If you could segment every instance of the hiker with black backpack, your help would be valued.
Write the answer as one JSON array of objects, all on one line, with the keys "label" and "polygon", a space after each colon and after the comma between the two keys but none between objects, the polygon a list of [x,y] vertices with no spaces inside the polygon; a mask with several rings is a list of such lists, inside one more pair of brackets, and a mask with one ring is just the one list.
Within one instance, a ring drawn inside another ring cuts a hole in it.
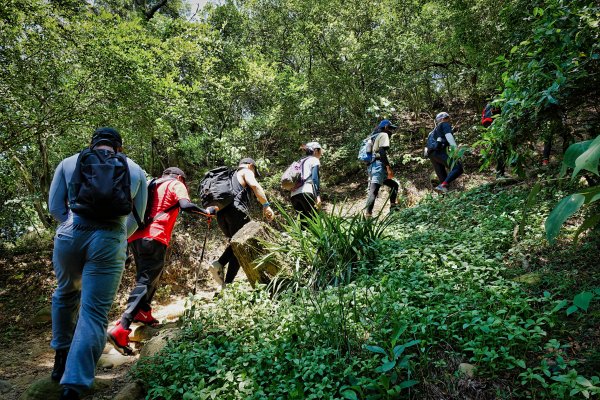
[{"label": "hiker with black backpack", "polygon": [[[251,158],[242,158],[239,163],[238,168],[234,170],[224,167],[220,167],[208,172],[200,185],[200,196],[203,206],[217,205],[219,209],[216,214],[219,227],[224,234],[229,240],[246,224],[250,221],[249,211],[250,203],[249,191],[251,190],[262,206],[264,216],[268,221],[273,219],[274,213],[263,189],[255,177],[260,177],[255,161]],[[239,270],[240,265],[232,250],[231,244],[228,244],[222,255],[209,266],[209,271],[216,282],[223,287],[227,284],[232,283]],[[227,270],[225,275],[225,265]]]},{"label": "hiker with black backpack", "polygon": [[448,146],[458,147],[452,133],[452,127],[450,123],[450,115],[446,112],[441,112],[436,115],[435,119],[436,127],[429,133],[426,146],[426,155],[431,161],[440,184],[434,189],[442,194],[448,192],[448,185],[460,176],[463,172],[462,164],[457,160],[449,173],[446,169],[450,167],[448,163],[449,157],[447,153]]},{"label": "hiker with black backpack", "polygon": [[394,179],[394,175],[387,154],[390,148],[390,138],[397,126],[392,124],[388,119],[383,119],[378,125],[371,135],[369,139],[372,142],[367,144],[372,152],[372,158],[367,163],[367,169],[369,178],[368,195],[365,210],[366,208],[365,217],[371,218],[375,202],[380,188],[384,185],[390,188],[390,211],[396,210],[397,206],[396,202],[399,188],[399,184]]},{"label": "hiker with black backpack", "polygon": [[152,179],[148,184],[148,201],[142,225],[128,240],[136,265],[136,285],[129,295],[126,309],[117,323],[108,333],[108,340],[118,351],[125,355],[132,355],[133,351],[129,344],[130,325],[135,321],[149,326],[156,326],[159,322],[152,314],[151,303],[165,266],[165,258],[179,210],[205,216],[209,218],[216,213],[216,207],[211,207],[204,209],[191,202],[186,185],[186,175],[182,170],[176,167],[170,167],[165,170],[160,178]]},{"label": "hiker with black backpack", "polygon": [[306,227],[306,218],[313,216],[321,206],[320,187],[320,159],[323,153],[321,145],[317,142],[313,141],[303,145],[299,148],[305,152],[305,157],[293,163],[288,168],[282,176],[282,187],[291,191],[291,202],[293,207],[300,214],[302,227]]},{"label": "hiker with black backpack", "polygon": [[64,159],[57,167],[51,184],[48,203],[50,212],[59,223],[54,240],[53,263],[58,285],[52,297],[52,337],[51,346],[56,352],[51,379],[60,382],[62,388],[61,399],[79,399],[81,392],[91,387],[94,380],[96,364],[105,346],[109,312],[122,276],[126,257],[127,237],[137,229],[138,225],[133,214],[145,212],[147,198],[146,179],[142,169],[122,153],[122,138],[115,128],[103,127],[94,132],[89,146],[78,154]]}]

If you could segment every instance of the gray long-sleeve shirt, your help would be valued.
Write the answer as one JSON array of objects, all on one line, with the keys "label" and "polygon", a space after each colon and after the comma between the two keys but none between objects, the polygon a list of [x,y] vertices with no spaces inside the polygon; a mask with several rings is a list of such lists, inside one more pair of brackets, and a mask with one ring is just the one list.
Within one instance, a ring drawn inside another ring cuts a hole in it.
[{"label": "gray long-sleeve shirt", "polygon": [[[63,160],[56,169],[54,175],[50,188],[48,204],[51,215],[58,221],[62,223],[68,219],[70,211],[68,207],[68,185],[71,179],[77,163],[78,153]],[[147,191],[146,178],[144,172],[141,167],[127,157],[131,180],[131,195],[136,209],[139,216],[143,218],[147,202]],[[136,231],[138,227],[137,222],[131,212],[127,217],[126,224],[128,237]]]}]

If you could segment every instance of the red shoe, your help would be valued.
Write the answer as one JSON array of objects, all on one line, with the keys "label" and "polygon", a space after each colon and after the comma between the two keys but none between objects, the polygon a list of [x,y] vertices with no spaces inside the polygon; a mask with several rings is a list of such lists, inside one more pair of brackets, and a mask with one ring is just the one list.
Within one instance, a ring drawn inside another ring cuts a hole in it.
[{"label": "red shoe", "polygon": [[549,164],[549,160],[547,159],[543,159],[542,161],[542,165],[545,166],[547,166]]},{"label": "red shoe", "polygon": [[151,312],[152,311],[151,309],[147,311],[139,310],[132,321],[142,323],[144,324],[152,327],[156,326],[160,323],[157,319],[153,317]]},{"label": "red shoe", "polygon": [[124,329],[119,321],[114,328],[108,331],[107,339],[114,347],[119,352],[124,355],[133,355],[133,349],[129,345],[129,334],[131,333],[131,329]]}]

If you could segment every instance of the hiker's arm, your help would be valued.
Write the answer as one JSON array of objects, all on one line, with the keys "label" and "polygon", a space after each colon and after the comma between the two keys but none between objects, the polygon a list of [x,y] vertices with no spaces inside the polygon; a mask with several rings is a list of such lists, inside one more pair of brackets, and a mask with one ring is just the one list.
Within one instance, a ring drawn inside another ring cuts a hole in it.
[{"label": "hiker's arm", "polygon": [[[140,219],[144,218],[147,202],[148,189],[147,188],[146,177],[143,171],[140,167],[134,168],[130,166],[131,178],[132,184],[137,183],[137,188],[133,201],[136,211]],[[131,236],[139,227],[137,221],[132,212],[128,215],[126,223],[127,231],[127,237]]]},{"label": "hiker's arm", "polygon": [[61,223],[67,220],[68,212],[68,208],[67,204],[68,200],[67,191],[67,186],[63,169],[63,162],[61,162],[56,169],[50,188],[49,193],[48,205],[49,211],[54,218]]},{"label": "hiker's arm", "polygon": [[260,204],[263,205],[263,213],[265,217],[269,220],[273,219],[274,213],[270,206],[265,193],[263,189],[256,179],[254,175],[251,171],[246,170],[242,172],[242,176],[247,186],[251,188]]},{"label": "hiker's arm", "polygon": [[382,163],[386,168],[390,166],[389,160],[387,154],[387,150],[390,148],[388,147],[381,147],[379,148],[380,160]]},{"label": "hiker's arm", "polygon": [[456,147],[457,145],[452,133],[452,128],[450,124],[448,123],[443,123],[441,128],[446,140],[450,146]]},{"label": "hiker's arm", "polygon": [[251,188],[260,204],[264,204],[268,202],[266,195],[264,190],[255,178],[254,174],[249,171],[243,171],[243,177],[247,186]]},{"label": "hiker's arm", "polygon": [[314,190],[314,193],[316,197],[320,197],[320,182],[319,169],[319,165],[315,165],[312,169],[311,178]]},{"label": "hiker's arm", "polygon": [[199,213],[213,215],[217,212],[215,207],[209,207],[206,209],[202,208],[197,205],[193,203],[188,199],[183,198],[179,200],[179,206],[183,212],[195,213]]}]

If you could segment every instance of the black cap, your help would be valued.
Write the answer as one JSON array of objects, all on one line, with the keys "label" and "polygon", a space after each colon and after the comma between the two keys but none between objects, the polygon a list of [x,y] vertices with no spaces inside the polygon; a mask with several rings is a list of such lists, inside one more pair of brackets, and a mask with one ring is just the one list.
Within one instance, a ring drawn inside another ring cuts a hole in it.
[{"label": "black cap", "polygon": [[261,175],[258,170],[255,160],[251,158],[247,157],[247,158],[240,159],[239,166],[244,165],[253,165],[254,167],[255,175],[259,177],[261,177]]},{"label": "black cap", "polygon": [[90,147],[94,147],[101,144],[108,145],[116,149],[119,147],[122,147],[122,139],[120,134],[115,128],[109,127],[103,127],[96,129],[92,137]]},{"label": "black cap", "polygon": [[165,170],[164,169],[163,175],[172,175],[170,174],[181,176],[185,181],[186,177],[186,176],[184,172],[180,169],[176,167],[170,167]]}]

